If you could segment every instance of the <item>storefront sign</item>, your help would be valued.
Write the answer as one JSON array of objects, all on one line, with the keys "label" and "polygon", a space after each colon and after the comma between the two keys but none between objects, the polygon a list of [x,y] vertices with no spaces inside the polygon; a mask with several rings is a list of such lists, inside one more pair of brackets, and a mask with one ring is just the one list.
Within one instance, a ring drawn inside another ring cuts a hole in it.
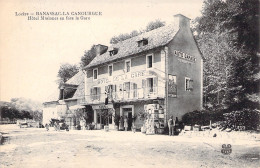
[{"label": "storefront sign", "polygon": [[[159,75],[156,72],[152,71],[136,71],[138,72],[133,72],[128,74],[128,73],[112,77],[114,82],[123,81],[134,79],[147,76],[151,75],[155,76]],[[107,83],[113,82],[110,79],[106,78],[101,78],[103,79],[98,79],[95,84],[96,85],[109,84]]]},{"label": "storefront sign", "polygon": [[109,83],[110,81],[106,78],[101,78],[103,79],[99,79],[97,82],[98,85],[103,84]]},{"label": "storefront sign", "polygon": [[176,80],[176,76],[172,75],[169,75],[168,88],[168,96],[171,97],[177,97],[177,87]]},{"label": "storefront sign", "polygon": [[111,104],[107,104],[109,105],[100,105],[92,106],[93,111],[94,110],[101,109],[106,109],[113,108],[113,105]]},{"label": "storefront sign", "polygon": [[113,81],[123,81],[129,79],[133,79],[145,76],[148,74],[147,71],[136,71],[138,72],[134,72],[130,74],[126,74],[115,76],[113,79]]},{"label": "storefront sign", "polygon": [[192,62],[196,62],[196,58],[195,57],[180,51],[174,50],[174,55],[185,60]]}]

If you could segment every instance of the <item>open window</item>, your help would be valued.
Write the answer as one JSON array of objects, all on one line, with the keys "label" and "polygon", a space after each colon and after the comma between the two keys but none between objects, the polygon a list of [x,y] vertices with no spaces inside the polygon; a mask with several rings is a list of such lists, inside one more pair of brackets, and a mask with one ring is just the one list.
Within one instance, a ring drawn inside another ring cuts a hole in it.
[{"label": "open window", "polygon": [[143,39],[138,41],[138,47],[139,47],[143,46],[148,45],[148,39],[144,38]]},{"label": "open window", "polygon": [[116,55],[118,52],[118,48],[112,48],[109,52],[110,56]]}]

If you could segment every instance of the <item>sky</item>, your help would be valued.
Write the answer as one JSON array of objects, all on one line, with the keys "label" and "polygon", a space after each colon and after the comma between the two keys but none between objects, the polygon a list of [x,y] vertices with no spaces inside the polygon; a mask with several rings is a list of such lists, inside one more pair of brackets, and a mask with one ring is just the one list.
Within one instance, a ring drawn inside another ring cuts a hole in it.
[{"label": "sky", "polygon": [[[93,44],[98,44],[109,45],[110,38],[121,33],[129,33],[133,30],[139,30],[145,27],[150,21],[159,19],[168,23],[173,22],[173,15],[180,13],[192,19],[201,15],[203,0],[127,0],[102,0],[98,1],[92,0],[86,0],[84,1],[76,0],[10,0],[6,1],[0,0],[0,16],[1,20],[0,25],[0,101],[10,101],[11,98],[23,97],[41,102],[45,101],[58,87],[56,83],[58,70],[62,63],[79,64],[81,56],[83,56],[85,50],[89,50]],[[90,20],[66,20],[66,15],[64,20],[28,20],[28,16],[15,16],[23,13],[27,13],[36,15],[36,12],[63,12],[71,14],[71,12],[89,12],[87,11],[102,12],[102,16],[90,16]]]}]

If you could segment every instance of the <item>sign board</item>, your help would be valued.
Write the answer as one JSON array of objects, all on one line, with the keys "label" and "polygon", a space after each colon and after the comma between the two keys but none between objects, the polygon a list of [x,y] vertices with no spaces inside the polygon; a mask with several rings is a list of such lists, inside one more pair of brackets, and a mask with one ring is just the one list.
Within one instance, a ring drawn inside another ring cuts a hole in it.
[{"label": "sign board", "polygon": [[106,109],[113,108],[113,105],[111,104],[107,104],[109,105],[96,105],[94,106],[93,104],[92,108],[93,110],[102,109]]},{"label": "sign board", "polygon": [[168,96],[171,97],[177,97],[177,89],[176,76],[174,75],[169,75],[168,88]]}]

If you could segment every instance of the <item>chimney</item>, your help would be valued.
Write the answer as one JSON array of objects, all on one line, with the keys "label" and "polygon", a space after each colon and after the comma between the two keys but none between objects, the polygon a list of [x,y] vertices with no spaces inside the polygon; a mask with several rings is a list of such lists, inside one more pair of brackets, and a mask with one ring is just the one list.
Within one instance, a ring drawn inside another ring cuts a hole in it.
[{"label": "chimney", "polygon": [[95,45],[96,52],[96,56],[97,56],[101,55],[107,51],[108,47],[104,45],[98,44],[99,45]]},{"label": "chimney", "polygon": [[190,28],[190,19],[187,17],[181,14],[176,14],[178,15],[174,15],[174,23],[175,27],[178,31],[178,29],[186,28]]}]

